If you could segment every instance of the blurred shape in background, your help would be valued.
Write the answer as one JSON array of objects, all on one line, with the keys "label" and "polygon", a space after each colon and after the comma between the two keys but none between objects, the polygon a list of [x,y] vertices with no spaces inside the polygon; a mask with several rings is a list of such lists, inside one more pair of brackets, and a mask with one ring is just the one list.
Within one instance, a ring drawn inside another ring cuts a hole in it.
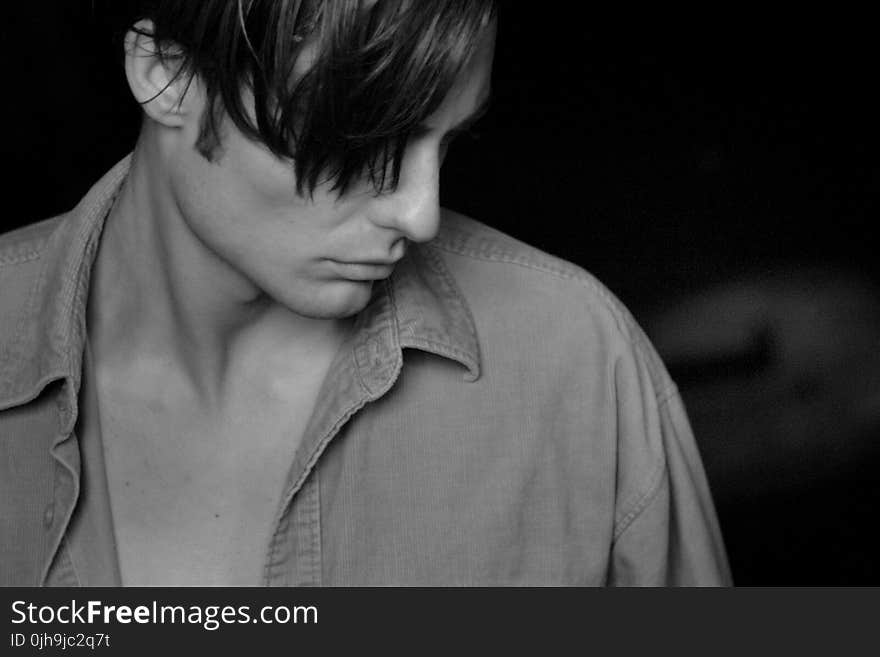
[{"label": "blurred shape in background", "polygon": [[737,584],[878,584],[880,577],[877,555],[880,544],[866,528],[875,522],[880,493],[876,472],[880,461],[880,291],[872,281],[858,274],[835,268],[789,267],[740,275],[726,282],[683,296],[645,320],[646,329],[678,383],[689,412],[720,513]]}]

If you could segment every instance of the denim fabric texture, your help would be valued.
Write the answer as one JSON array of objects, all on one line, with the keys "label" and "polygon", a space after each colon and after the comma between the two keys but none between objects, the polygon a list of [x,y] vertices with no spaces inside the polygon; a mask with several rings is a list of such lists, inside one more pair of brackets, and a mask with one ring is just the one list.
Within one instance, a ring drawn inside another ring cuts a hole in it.
[{"label": "denim fabric texture", "polygon": [[[463,216],[445,210],[439,236],[411,250],[356,319],[356,329],[335,358],[292,464],[266,551],[262,581],[267,586],[459,585],[729,585],[729,568],[707,481],[679,394],[652,346],[622,304],[587,272]],[[107,174],[70,213],[0,236],[0,585],[120,585],[102,450],[87,345],[86,309],[91,271],[106,216],[130,166],[128,157]]]}]

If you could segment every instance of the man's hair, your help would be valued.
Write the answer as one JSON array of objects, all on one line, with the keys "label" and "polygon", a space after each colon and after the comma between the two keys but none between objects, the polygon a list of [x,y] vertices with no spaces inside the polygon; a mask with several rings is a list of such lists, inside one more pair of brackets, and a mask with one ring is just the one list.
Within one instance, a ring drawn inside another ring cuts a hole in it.
[{"label": "man's hair", "polygon": [[[221,122],[224,112],[244,135],[262,143],[276,155],[293,162],[299,193],[313,193],[317,185],[327,180],[340,195],[354,182],[365,178],[378,193],[397,187],[407,141],[418,133],[426,118],[438,109],[496,13],[493,0],[133,0],[126,18],[128,26],[140,19],[151,19],[154,28],[146,34],[157,44],[159,56],[175,63],[190,83],[195,75],[204,87],[207,103],[196,147],[209,161],[222,146]],[[254,102],[251,114],[244,92],[250,92]]]}]

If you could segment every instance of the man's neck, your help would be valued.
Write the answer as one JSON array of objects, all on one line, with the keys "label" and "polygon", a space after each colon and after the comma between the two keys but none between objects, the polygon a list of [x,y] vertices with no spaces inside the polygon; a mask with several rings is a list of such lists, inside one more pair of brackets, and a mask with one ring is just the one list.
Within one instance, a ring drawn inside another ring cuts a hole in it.
[{"label": "man's neck", "polygon": [[94,266],[88,316],[90,339],[102,362],[140,372],[155,372],[157,381],[169,376],[207,409],[221,408],[236,391],[235,383],[243,372],[261,371],[268,385],[277,390],[295,385],[300,363],[303,375],[314,370],[313,358],[325,360],[328,350],[335,352],[349,329],[351,321],[314,319],[297,315],[266,296],[259,288],[211,251],[190,230],[174,200],[148,146],[141,142],[133,157],[130,173],[107,219]]}]

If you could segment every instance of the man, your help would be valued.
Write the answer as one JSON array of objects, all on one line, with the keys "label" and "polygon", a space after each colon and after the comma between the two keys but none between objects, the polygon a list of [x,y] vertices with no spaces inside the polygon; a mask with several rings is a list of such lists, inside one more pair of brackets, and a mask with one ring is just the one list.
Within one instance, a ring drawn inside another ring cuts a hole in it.
[{"label": "man", "polygon": [[125,72],[145,119],[135,151],[103,178],[71,213],[4,236],[0,248],[0,406],[2,583],[32,585],[452,585],[721,584],[730,582],[725,555],[704,475],[679,397],[654,351],[624,308],[585,271],[438,206],[439,172],[448,143],[480,114],[488,99],[496,23],[491,0],[444,2],[376,1],[167,0],[141,3],[125,41]]}]

